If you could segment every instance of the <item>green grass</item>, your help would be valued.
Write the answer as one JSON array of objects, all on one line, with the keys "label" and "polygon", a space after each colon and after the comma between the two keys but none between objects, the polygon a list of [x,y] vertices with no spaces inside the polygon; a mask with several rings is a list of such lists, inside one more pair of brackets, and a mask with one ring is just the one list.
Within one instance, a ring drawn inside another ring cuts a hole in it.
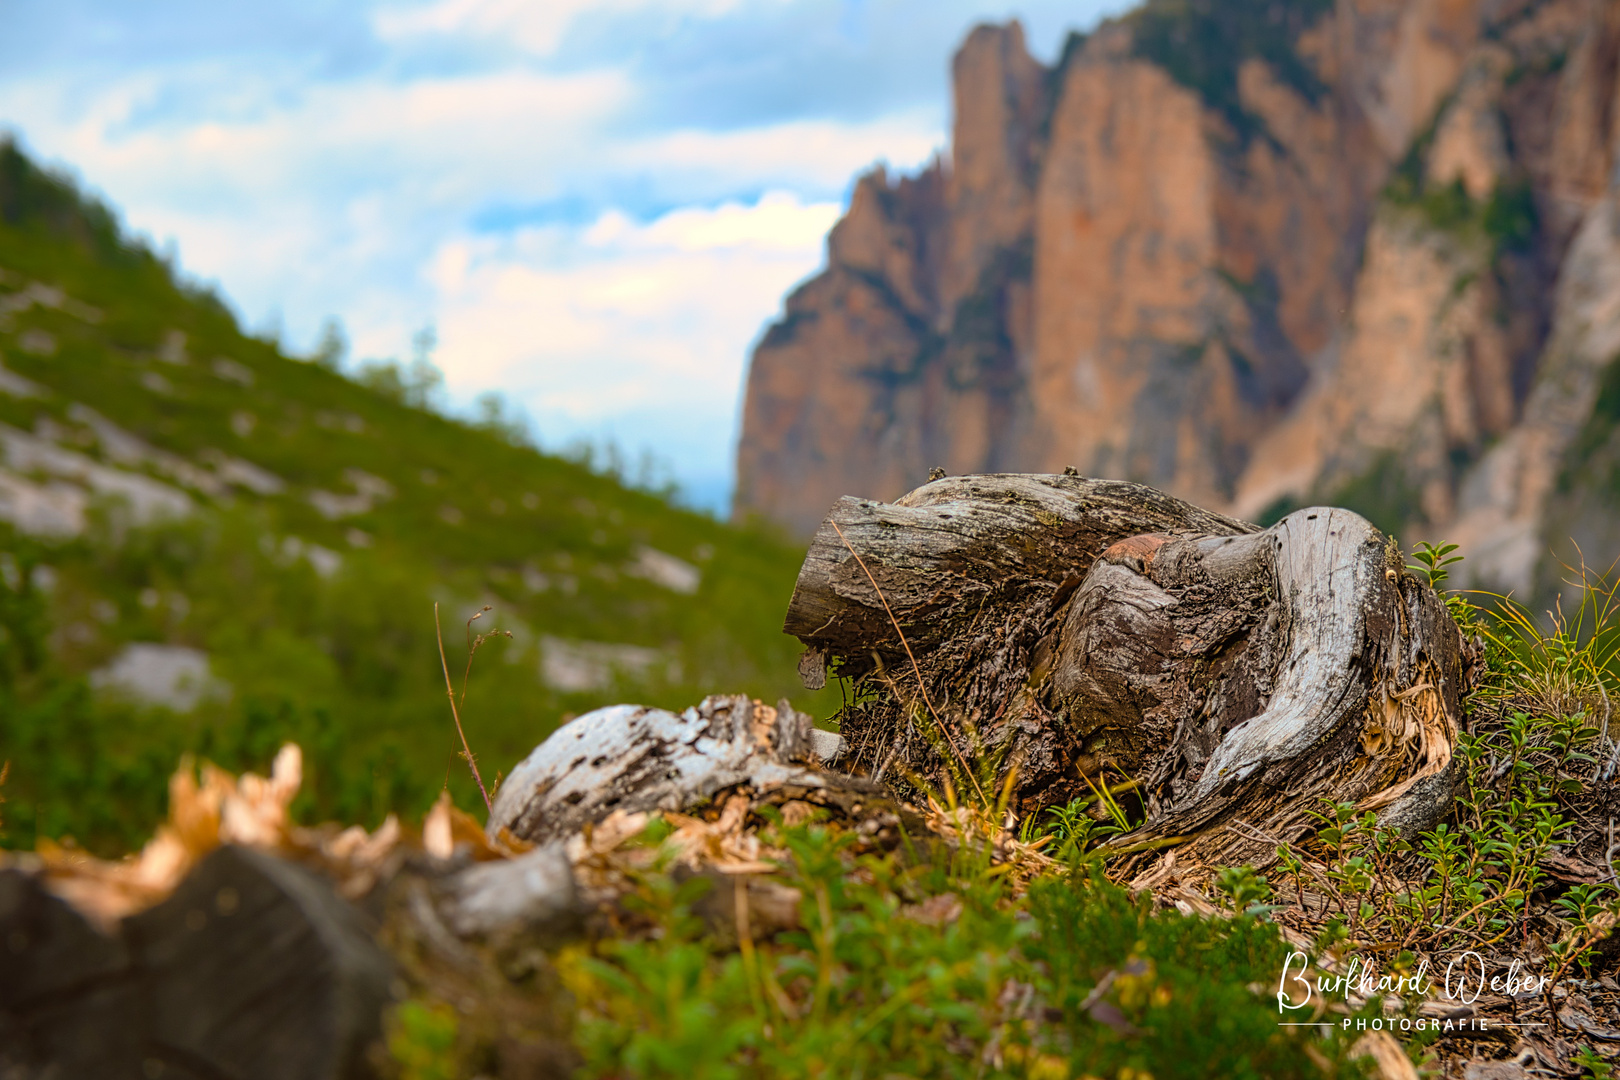
[{"label": "green grass", "polygon": [[[1287,1077],[1358,1074],[1341,1031],[1279,1028],[1275,989],[1288,947],[1262,914],[1210,919],[1167,911],[1106,881],[1097,862],[1083,856],[1015,893],[983,854],[967,849],[931,863],[892,855],[852,855],[852,833],[813,823],[781,830],[769,839],[789,850],[780,879],[801,893],[800,929],[737,951],[717,949],[690,909],[706,880],[676,889],[666,877],[648,874],[635,897],[657,926],[652,937],[608,940],[563,954],[562,973],[580,1008],[575,1035],[587,1061],[584,1075],[652,1078],[857,1077],[908,1076],[1066,1078]],[[919,904],[945,897],[943,922],[918,918]]]},{"label": "green grass", "polygon": [[[11,760],[4,844],[28,848],[41,836],[70,836],[99,851],[118,851],[146,836],[163,808],[165,777],[182,751],[205,753],[231,769],[263,768],[280,740],[298,738],[312,755],[317,791],[305,795],[304,814],[373,822],[390,809],[420,811],[446,781],[463,806],[480,803],[456,751],[434,636],[433,602],[441,601],[446,645],[459,678],[467,619],[487,602],[495,608],[475,625],[517,631],[480,651],[464,715],[487,777],[507,769],[568,715],[622,699],[682,708],[709,692],[745,692],[827,714],[832,707],[797,686],[795,643],[779,631],[802,552],[762,529],[734,529],[577,463],[530,449],[497,410],[466,422],[430,410],[431,371],[373,366],[357,382],[243,333],[225,307],[119,231],[114,217],[0,142],[0,297],[40,282],[72,298],[65,310],[33,306],[0,328],[4,366],[47,390],[43,397],[0,396],[0,422],[27,431],[54,424],[82,454],[107,459],[83,420],[86,406],[152,446],[197,464],[216,454],[247,460],[285,481],[285,491],[265,497],[239,487],[226,499],[188,490],[199,511],[187,519],[136,528],[120,504],[99,504],[85,535],[61,542],[27,536],[0,522],[0,761]],[[86,675],[138,640],[201,648],[234,693],[183,716],[93,694]],[[601,689],[567,694],[542,684],[537,640],[543,636],[659,649],[675,665]],[[699,591],[687,596],[627,573],[644,544],[702,569]],[[312,491],[354,496],[354,469],[385,481],[393,495],[332,521],[310,501]],[[325,577],[300,553],[313,545],[341,555],[340,569]],[[158,358],[177,332],[185,336],[183,365]],[[22,347],[44,332],[56,345],[48,356]],[[184,488],[160,467],[135,465],[156,479]]]}]

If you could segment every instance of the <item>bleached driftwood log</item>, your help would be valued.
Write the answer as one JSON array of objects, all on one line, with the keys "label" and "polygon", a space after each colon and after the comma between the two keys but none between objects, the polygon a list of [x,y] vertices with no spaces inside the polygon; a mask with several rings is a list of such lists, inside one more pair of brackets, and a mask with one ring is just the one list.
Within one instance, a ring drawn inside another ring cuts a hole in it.
[{"label": "bleached driftwood log", "polygon": [[1266,858],[1279,840],[1303,834],[1323,799],[1354,803],[1405,829],[1428,827],[1450,807],[1452,750],[1460,717],[1460,635],[1432,588],[1404,570],[1400,548],[1355,513],[1330,507],[1300,510],[1265,531],[1134,484],[1064,476],[1008,474],[938,479],[890,504],[844,497],[817,531],[801,571],[784,627],[808,646],[800,672],[815,686],[827,666],[856,683],[856,700],[842,715],[849,762],[893,783],[903,776],[933,778],[991,761],[1001,778],[1016,767],[1016,810],[1027,815],[1129,777],[1147,820],[1115,846],[1188,842],[1208,861]]}]

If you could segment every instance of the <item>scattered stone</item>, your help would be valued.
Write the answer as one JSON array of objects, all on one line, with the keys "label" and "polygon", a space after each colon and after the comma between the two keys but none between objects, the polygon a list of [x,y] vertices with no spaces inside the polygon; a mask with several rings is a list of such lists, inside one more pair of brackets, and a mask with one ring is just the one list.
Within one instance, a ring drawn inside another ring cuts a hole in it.
[{"label": "scattered stone", "polygon": [[125,696],[144,703],[166,706],[178,712],[189,712],[204,700],[229,699],[231,692],[229,685],[211,674],[207,654],[185,646],[141,642],[127,645],[109,665],[91,673],[90,681],[93,687]]},{"label": "scattered stone", "polygon": [[[682,670],[680,660],[659,649],[634,645],[565,640],[547,635],[541,639],[541,678],[548,686],[566,693],[606,689],[619,680],[638,682],[661,677],[668,682],[679,682]],[[565,577],[561,583],[563,592],[572,594],[567,584],[574,582],[573,577]]]},{"label": "scattered stone", "polygon": [[212,363],[212,370],[215,375],[223,380],[235,383],[244,387],[254,386],[255,376],[252,370],[237,362],[225,357],[216,357]]},{"label": "scattered stone", "polygon": [[37,484],[0,469],[0,520],[8,521],[23,533],[35,536],[66,538],[80,535],[85,530],[89,496],[84,490],[69,484]]},{"label": "scattered stone", "polygon": [[34,398],[46,396],[47,391],[38,384],[0,366],[0,391],[14,397],[23,398]]},{"label": "scattered stone", "polygon": [[332,430],[341,430],[356,434],[363,433],[365,426],[363,418],[351,413],[341,413],[326,411],[320,411],[315,414],[315,421],[318,426]]},{"label": "scattered stone", "polygon": [[701,582],[701,571],[690,563],[644,544],[639,544],[634,548],[635,560],[623,568],[626,574],[647,580],[683,595],[691,595],[697,592]]},{"label": "scattered stone", "polygon": [[68,410],[69,419],[90,429],[92,441],[99,446],[106,458],[117,465],[129,467],[148,467],[181,484],[215,498],[227,495],[228,489],[224,481],[206,469],[178,455],[154,447],[81,403],[74,403]]},{"label": "scattered stone", "polygon": [[203,451],[201,458],[211,466],[219,480],[235,486],[245,488],[263,496],[272,496],[280,494],[286,490],[288,484],[278,476],[251,462],[230,456],[216,450]]},{"label": "scattered stone", "polygon": [[280,543],[280,552],[289,559],[306,559],[321,577],[331,577],[341,569],[343,559],[341,555],[318,544],[312,543],[295,536],[287,536]]},{"label": "scattered stone", "polygon": [[179,366],[189,363],[186,348],[188,337],[182,330],[172,330],[166,333],[155,354],[158,359],[164,363]]},{"label": "scattered stone", "polygon": [[46,331],[32,327],[19,335],[17,345],[23,351],[36,356],[49,357],[56,353],[58,346],[55,336]]},{"label": "scattered stone", "polygon": [[393,486],[385,480],[359,469],[351,468],[345,470],[344,477],[354,490],[352,495],[338,494],[318,489],[311,491],[308,497],[311,504],[325,517],[332,520],[369,513],[378,502],[390,499],[396,494]]},{"label": "scattered stone", "polygon": [[824,764],[831,765],[839,760],[845,749],[845,741],[838,733],[812,728],[808,735],[811,752]]},{"label": "scattered stone", "polygon": [[[193,511],[193,502],[184,492],[144,475],[106,466],[83,454],[60,447],[46,440],[0,423],[0,453],[10,473],[0,469],[0,518],[11,521],[22,531],[37,535],[74,536],[83,533],[90,493],[124,500],[135,524],[149,524],[162,519],[184,517]],[[41,474],[67,483],[23,479],[28,474]]]}]

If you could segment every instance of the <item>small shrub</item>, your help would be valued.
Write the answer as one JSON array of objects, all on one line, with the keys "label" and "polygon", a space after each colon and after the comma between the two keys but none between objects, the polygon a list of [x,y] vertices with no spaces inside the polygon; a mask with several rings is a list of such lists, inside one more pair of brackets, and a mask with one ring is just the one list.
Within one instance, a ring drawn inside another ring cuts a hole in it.
[{"label": "small shrub", "polygon": [[458,1080],[455,1053],[459,1024],[454,1010],[443,1004],[412,1000],[402,1003],[390,1017],[387,1045],[390,1056],[399,1069],[400,1080]]},{"label": "small shrub", "polygon": [[[801,928],[730,954],[715,952],[690,914],[691,897],[650,881],[640,887],[642,909],[656,913],[657,932],[646,940],[609,942],[564,958],[564,974],[581,1005],[580,1038],[590,1074],[629,1077],[880,1076],[902,1062],[908,1075],[950,1077],[1209,1076],[1316,1076],[1327,1063],[1345,1067],[1347,1046],[1336,1033],[1324,1038],[1278,1027],[1275,1001],[1248,988],[1250,983],[1275,984],[1287,949],[1273,925],[1251,914],[1224,921],[1184,917],[1109,883],[1093,860],[1079,859],[1066,871],[1037,878],[1022,896],[1009,889],[987,855],[964,850],[944,864],[907,863],[894,856],[850,855],[851,836],[828,824],[811,823],[781,830],[772,840],[791,852],[782,878],[801,892]],[[1252,874],[1238,888],[1246,902],[1258,896]]]}]

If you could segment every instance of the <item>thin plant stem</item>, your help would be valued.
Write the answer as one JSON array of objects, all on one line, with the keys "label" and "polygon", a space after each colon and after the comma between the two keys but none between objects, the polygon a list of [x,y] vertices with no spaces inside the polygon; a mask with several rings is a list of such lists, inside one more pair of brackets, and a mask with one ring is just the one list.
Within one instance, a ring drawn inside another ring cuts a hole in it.
[{"label": "thin plant stem", "polygon": [[757,967],[757,959],[752,937],[746,875],[737,875],[734,879],[734,912],[740,952],[752,1004],[756,1013],[765,1024],[769,1025],[769,1016],[766,1010]]},{"label": "thin plant stem", "polygon": [[434,606],[436,634],[439,652],[453,718],[463,746],[463,755],[482,795],[488,812],[493,813],[492,801],[483,782],[460,721],[454,686],[449,672],[443,644],[439,615],[439,606],[436,601]]},{"label": "thin plant stem", "polygon": [[908,641],[884,594],[863,559],[850,543],[835,520],[829,516],[828,520],[871,584],[896,632],[909,660],[921,694],[930,714],[943,733],[945,740],[956,756],[963,771],[973,786],[982,805],[988,808],[990,804],[969,767],[964,754],[951,737],[951,732],[933,705],[919,667]]}]

